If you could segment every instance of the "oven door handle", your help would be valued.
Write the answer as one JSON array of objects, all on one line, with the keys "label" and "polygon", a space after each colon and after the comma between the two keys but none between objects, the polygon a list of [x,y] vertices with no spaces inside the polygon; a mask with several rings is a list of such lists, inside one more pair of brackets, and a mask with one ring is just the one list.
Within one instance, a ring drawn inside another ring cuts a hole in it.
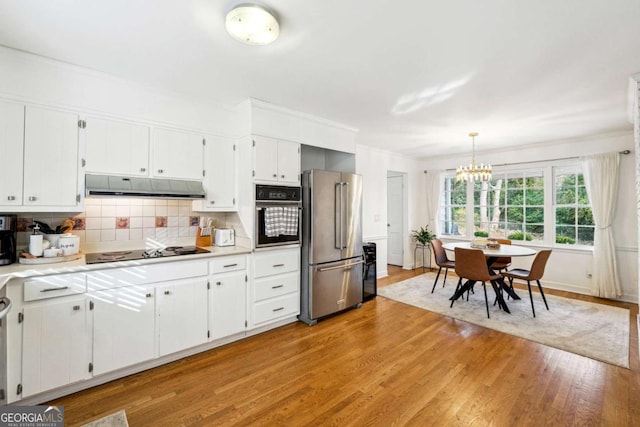
[{"label": "oven door handle", "polygon": [[4,306],[5,307],[0,310],[0,320],[4,318],[9,312],[11,310],[12,304],[9,298],[5,297],[1,297],[0,300],[0,307]]}]

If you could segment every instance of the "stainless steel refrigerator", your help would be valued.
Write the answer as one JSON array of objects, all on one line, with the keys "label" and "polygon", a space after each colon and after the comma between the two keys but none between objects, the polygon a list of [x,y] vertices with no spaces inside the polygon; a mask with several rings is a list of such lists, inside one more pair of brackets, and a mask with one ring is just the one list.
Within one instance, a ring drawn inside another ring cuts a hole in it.
[{"label": "stainless steel refrigerator", "polygon": [[312,170],[303,172],[302,179],[303,221],[302,233],[301,280],[301,312],[298,319],[312,326],[320,318],[343,310],[361,304],[363,299],[363,275],[362,212],[362,179],[361,175],[321,170]]}]

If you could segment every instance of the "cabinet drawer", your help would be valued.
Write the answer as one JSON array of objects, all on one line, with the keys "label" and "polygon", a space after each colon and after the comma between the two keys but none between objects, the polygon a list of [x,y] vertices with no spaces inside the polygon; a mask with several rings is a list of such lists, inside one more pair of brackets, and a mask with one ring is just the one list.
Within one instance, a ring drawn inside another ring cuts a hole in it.
[{"label": "cabinet drawer", "polygon": [[86,280],[86,274],[82,273],[55,275],[30,279],[24,282],[24,301],[31,301],[56,297],[85,293],[87,289]]},{"label": "cabinet drawer", "polygon": [[297,272],[296,272],[255,280],[255,301],[259,301],[270,298],[279,296],[298,291],[299,289],[299,276]]},{"label": "cabinet drawer", "polygon": [[88,274],[87,280],[87,284],[89,291],[94,291],[160,282],[183,279],[194,277],[205,276],[208,274],[208,267],[206,259],[197,261],[171,262],[149,265],[99,270]]},{"label": "cabinet drawer", "polygon": [[210,261],[211,273],[223,273],[229,271],[233,271],[242,270],[246,269],[246,255],[237,255],[235,256],[228,256],[220,257]]},{"label": "cabinet drawer", "polygon": [[299,247],[294,249],[280,250],[275,250],[267,252],[255,254],[254,258],[255,262],[255,278],[270,276],[271,275],[289,272],[299,271],[300,265],[299,257],[300,251]]},{"label": "cabinet drawer", "polygon": [[295,315],[299,314],[299,304],[300,302],[298,293],[294,293],[283,296],[254,304],[254,321],[257,324],[273,320],[290,315]]}]

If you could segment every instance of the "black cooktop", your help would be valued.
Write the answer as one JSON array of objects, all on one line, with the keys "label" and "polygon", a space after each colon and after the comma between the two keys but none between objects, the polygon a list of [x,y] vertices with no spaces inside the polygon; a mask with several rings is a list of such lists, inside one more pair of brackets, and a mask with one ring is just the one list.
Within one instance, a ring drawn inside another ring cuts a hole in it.
[{"label": "black cooktop", "polygon": [[211,251],[195,246],[172,246],[168,247],[155,249],[139,249],[120,251],[108,252],[90,253],[86,254],[86,264],[92,264],[113,262],[135,260],[151,258],[156,258],[178,256],[183,255],[208,253]]}]

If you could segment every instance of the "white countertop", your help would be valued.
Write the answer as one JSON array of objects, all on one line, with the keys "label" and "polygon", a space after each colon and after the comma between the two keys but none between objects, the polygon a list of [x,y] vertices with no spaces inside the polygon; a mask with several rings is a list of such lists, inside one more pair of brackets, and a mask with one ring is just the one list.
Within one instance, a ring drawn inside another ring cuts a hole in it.
[{"label": "white countertop", "polygon": [[229,246],[225,247],[211,246],[202,248],[210,251],[209,253],[164,257],[150,258],[138,260],[122,261],[92,264],[86,264],[84,254],[78,259],[72,261],[47,264],[29,265],[16,263],[0,267],[0,291],[8,281],[13,278],[24,278],[47,275],[65,273],[84,272],[108,269],[170,262],[194,260],[215,257],[252,253],[250,248],[239,246]]}]

